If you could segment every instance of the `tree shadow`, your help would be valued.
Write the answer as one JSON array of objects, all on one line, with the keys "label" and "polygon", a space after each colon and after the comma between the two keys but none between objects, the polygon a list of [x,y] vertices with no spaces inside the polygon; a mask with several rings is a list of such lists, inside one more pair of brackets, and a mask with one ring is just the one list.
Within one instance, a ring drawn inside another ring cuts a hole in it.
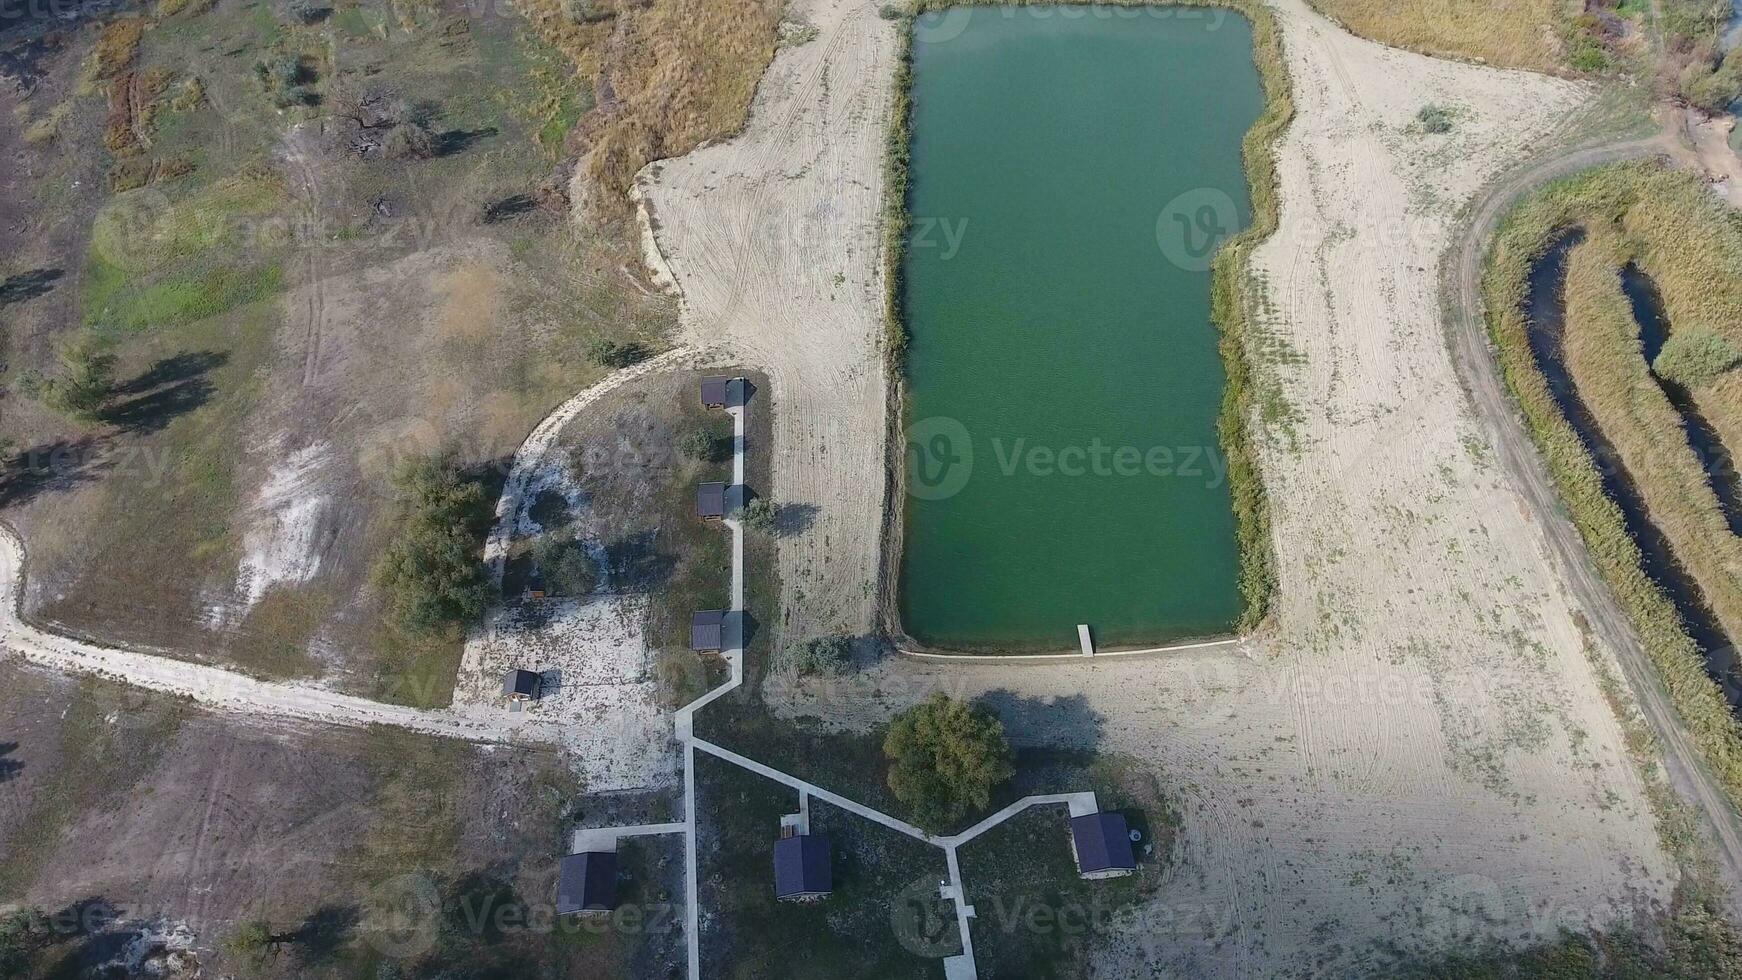
[{"label": "tree shadow", "polygon": [[1047,698],[1023,696],[1006,689],[997,689],[980,696],[978,703],[999,717],[1008,733],[1032,733],[1024,742],[1041,748],[1092,752],[1098,748],[1103,734],[1104,717],[1093,709],[1084,695],[1074,694]]},{"label": "tree shadow", "polygon": [[16,759],[5,758],[16,752],[19,747],[19,743],[15,742],[0,743],[0,782],[5,782],[18,777],[24,768],[24,764]]},{"label": "tree shadow", "polygon": [[788,537],[803,533],[813,525],[820,509],[817,505],[805,503],[786,503],[776,506],[774,530],[777,537]]},{"label": "tree shadow", "polygon": [[484,210],[483,218],[484,224],[491,224],[532,211],[538,204],[531,196],[524,194],[516,194],[487,204]]},{"label": "tree shadow", "polygon": [[41,268],[18,274],[0,282],[0,307],[8,306],[29,301],[47,293],[54,288],[53,284],[65,274],[59,269]]},{"label": "tree shadow", "polygon": [[303,920],[295,930],[283,937],[283,941],[296,947],[296,957],[302,965],[312,967],[329,962],[350,939],[361,918],[357,905],[325,905],[318,908]]},{"label": "tree shadow", "polygon": [[13,454],[0,471],[0,508],[26,503],[48,490],[65,491],[96,479],[109,465],[104,453],[107,441],[89,436],[73,440],[63,439],[37,445]]},{"label": "tree shadow", "polygon": [[612,587],[622,591],[645,591],[654,589],[667,583],[674,573],[677,565],[677,556],[660,551],[657,547],[657,530],[646,530],[605,545],[606,556]]},{"label": "tree shadow", "polygon": [[435,157],[444,157],[463,152],[477,141],[498,135],[499,131],[496,127],[487,126],[473,130],[451,130],[438,134],[436,138]]},{"label": "tree shadow", "polygon": [[101,420],[130,433],[149,433],[159,431],[176,418],[202,406],[210,399],[215,389],[207,375],[228,360],[228,355],[222,352],[204,351],[183,353],[160,359],[142,374],[117,388],[116,393],[128,397],[105,408],[100,415]]}]

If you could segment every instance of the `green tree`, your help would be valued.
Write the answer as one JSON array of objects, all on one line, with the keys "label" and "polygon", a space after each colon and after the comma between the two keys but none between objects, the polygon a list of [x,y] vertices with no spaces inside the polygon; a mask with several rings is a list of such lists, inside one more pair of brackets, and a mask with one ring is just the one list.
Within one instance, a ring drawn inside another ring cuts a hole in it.
[{"label": "green tree", "polygon": [[724,435],[714,426],[700,426],[686,432],[680,438],[678,444],[679,451],[688,458],[703,462],[717,463],[725,461],[730,455],[730,437]]},{"label": "green tree", "polygon": [[490,581],[482,555],[482,543],[493,514],[478,482],[465,478],[451,459],[431,458],[405,463],[394,477],[400,504],[394,536],[375,568],[375,582],[388,593],[398,620],[409,629],[427,631],[474,622],[482,615],[489,597]]},{"label": "green tree", "polygon": [[1651,367],[1659,376],[1686,387],[1701,386],[1735,368],[1742,359],[1742,353],[1725,338],[1709,328],[1697,324],[1674,332],[1663,345]]},{"label": "green tree", "polygon": [[115,357],[94,334],[81,333],[57,346],[56,355],[62,369],[56,376],[48,377],[34,371],[25,374],[19,385],[23,392],[59,414],[80,421],[93,421],[99,417],[102,407],[113,391]]},{"label": "green tree", "polygon": [[750,501],[741,508],[736,515],[746,529],[759,534],[772,535],[778,530],[778,507],[768,499],[759,497]]},{"label": "green tree", "polygon": [[842,635],[833,635],[787,646],[779,653],[777,669],[799,676],[837,676],[845,672],[852,661],[852,642],[850,638]]},{"label": "green tree", "polygon": [[256,969],[262,968],[275,952],[279,940],[273,933],[269,923],[264,920],[257,919],[240,922],[223,940],[224,949],[245,967]]},{"label": "green tree", "polygon": [[596,567],[583,545],[572,531],[560,530],[543,534],[535,540],[532,551],[534,564],[542,573],[550,589],[558,595],[583,596],[591,592],[597,583]]},{"label": "green tree", "polygon": [[1012,754],[1000,721],[985,711],[940,693],[896,716],[884,741],[884,754],[891,763],[887,782],[897,798],[910,807],[916,822],[927,830],[939,831],[971,810],[986,806],[993,788],[1013,775]]},{"label": "green tree", "polygon": [[603,338],[592,340],[587,346],[588,357],[600,366],[614,369],[627,367],[651,357],[651,351],[643,344],[636,342],[619,342]]},{"label": "green tree", "polygon": [[1679,92],[1688,103],[1707,112],[1720,113],[1727,110],[1742,97],[1742,48],[1736,48],[1716,63],[1706,59],[1697,59],[1684,69],[1678,83]]}]

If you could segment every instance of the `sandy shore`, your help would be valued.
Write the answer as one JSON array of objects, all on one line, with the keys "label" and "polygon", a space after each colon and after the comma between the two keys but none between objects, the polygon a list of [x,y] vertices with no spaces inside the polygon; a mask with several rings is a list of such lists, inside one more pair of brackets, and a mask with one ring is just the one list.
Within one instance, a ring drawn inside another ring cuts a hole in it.
[{"label": "sandy shore", "polygon": [[[1299,113],[1281,148],[1282,227],[1254,256],[1254,276],[1268,292],[1262,327],[1278,357],[1258,367],[1291,409],[1263,438],[1262,467],[1274,501],[1280,587],[1273,625],[1241,649],[1115,664],[1017,667],[887,661],[851,682],[799,691],[789,710],[848,727],[872,723],[936,688],[989,698],[1021,741],[1083,744],[1138,760],[1177,802],[1183,821],[1175,867],[1143,930],[1112,936],[1099,953],[1110,976],[1167,968],[1188,975],[1330,974],[1386,962],[1391,950],[1434,952],[1489,938],[1536,940],[1661,906],[1676,881],[1598,671],[1615,671],[1609,651],[1587,651],[1576,607],[1456,379],[1441,322],[1440,263],[1455,239],[1458,211],[1584,102],[1587,92],[1561,80],[1426,59],[1353,38],[1294,0],[1276,0]],[[776,58],[745,137],[668,164],[644,181],[661,246],[684,293],[691,343],[726,343],[776,378],[775,495],[822,508],[811,534],[782,548],[787,617],[801,633],[870,623],[884,440],[875,274],[877,168],[896,38],[871,8],[822,1],[804,12],[822,37]],[[1410,123],[1429,102],[1453,110],[1450,134],[1422,135]]]},{"label": "sandy shore", "polygon": [[658,248],[681,291],[686,343],[726,351],[728,359],[763,367],[773,388],[773,497],[780,503],[814,510],[808,528],[779,542],[779,566],[785,589],[781,627],[788,640],[834,632],[861,633],[871,629],[875,613],[882,508],[887,384],[880,347],[882,279],[879,257],[883,145],[897,43],[896,24],[878,17],[875,3],[814,0],[791,12],[816,28],[817,38],[779,52],[759,87],[746,131],[737,138],[649,168],[638,185],[652,214]]}]

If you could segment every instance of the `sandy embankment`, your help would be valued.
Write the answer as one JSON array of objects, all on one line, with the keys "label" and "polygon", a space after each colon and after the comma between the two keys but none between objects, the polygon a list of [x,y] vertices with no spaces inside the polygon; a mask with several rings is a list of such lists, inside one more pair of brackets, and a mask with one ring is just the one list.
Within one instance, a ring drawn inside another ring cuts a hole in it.
[{"label": "sandy embankment", "polygon": [[[1074,741],[1125,754],[1152,771],[1183,816],[1176,869],[1140,930],[1119,935],[1103,951],[1113,976],[1160,967],[1192,975],[1334,974],[1385,959],[1381,943],[1405,950],[1464,948],[1483,938],[1554,938],[1559,928],[1601,924],[1666,900],[1675,877],[1575,617],[1577,609],[1456,379],[1441,322],[1440,263],[1457,235],[1457,213],[1498,173],[1523,159],[1587,98],[1583,89],[1551,78],[1432,60],[1358,40],[1313,14],[1301,0],[1277,0],[1299,114],[1281,147],[1282,227],[1255,255],[1253,273],[1268,293],[1261,327],[1275,356],[1258,368],[1290,406],[1289,419],[1263,435],[1262,470],[1272,493],[1280,586],[1273,626],[1246,651],[1075,667],[937,666],[897,659],[849,682],[803,693],[799,707],[839,724],[873,721],[938,687],[963,695],[989,693],[1024,741]],[[871,6],[822,1],[803,12],[823,36],[775,59],[746,136],[663,165],[643,183],[659,221],[658,239],[685,294],[692,343],[725,343],[746,362],[768,365],[776,387],[775,494],[821,507],[816,528],[781,549],[788,617],[800,633],[870,623],[883,464],[883,382],[877,354],[877,171],[896,39]],[[1453,132],[1435,137],[1412,131],[1414,114],[1431,102],[1454,110]]]},{"label": "sandy embankment", "polygon": [[883,145],[897,40],[895,25],[878,17],[873,3],[813,0],[790,13],[817,28],[815,40],[779,51],[758,89],[746,131],[736,138],[654,166],[640,176],[639,189],[654,215],[658,247],[682,292],[685,341],[699,348],[722,348],[728,360],[765,368],[773,389],[773,497],[812,514],[808,527],[778,544],[784,593],[781,628],[787,640],[833,632],[861,633],[872,628],[876,607],[885,462],[886,378],[880,349],[882,280],[879,258]]}]

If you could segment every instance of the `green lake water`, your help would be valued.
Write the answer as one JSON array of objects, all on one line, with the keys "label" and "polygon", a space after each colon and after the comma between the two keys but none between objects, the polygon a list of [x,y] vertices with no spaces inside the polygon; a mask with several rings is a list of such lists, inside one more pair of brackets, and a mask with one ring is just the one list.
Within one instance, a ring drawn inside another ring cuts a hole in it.
[{"label": "green lake water", "polygon": [[1210,311],[1209,257],[1215,245],[1251,220],[1240,142],[1263,108],[1249,24],[1232,13],[1181,8],[976,7],[930,14],[917,24],[913,54],[910,213],[903,300],[908,329],[907,480],[900,602],[903,628],[926,645],[964,649],[1075,648],[1077,623],[1090,624],[1100,645],[1139,644],[1228,632],[1240,613],[1234,521],[1216,424],[1225,379]]}]

